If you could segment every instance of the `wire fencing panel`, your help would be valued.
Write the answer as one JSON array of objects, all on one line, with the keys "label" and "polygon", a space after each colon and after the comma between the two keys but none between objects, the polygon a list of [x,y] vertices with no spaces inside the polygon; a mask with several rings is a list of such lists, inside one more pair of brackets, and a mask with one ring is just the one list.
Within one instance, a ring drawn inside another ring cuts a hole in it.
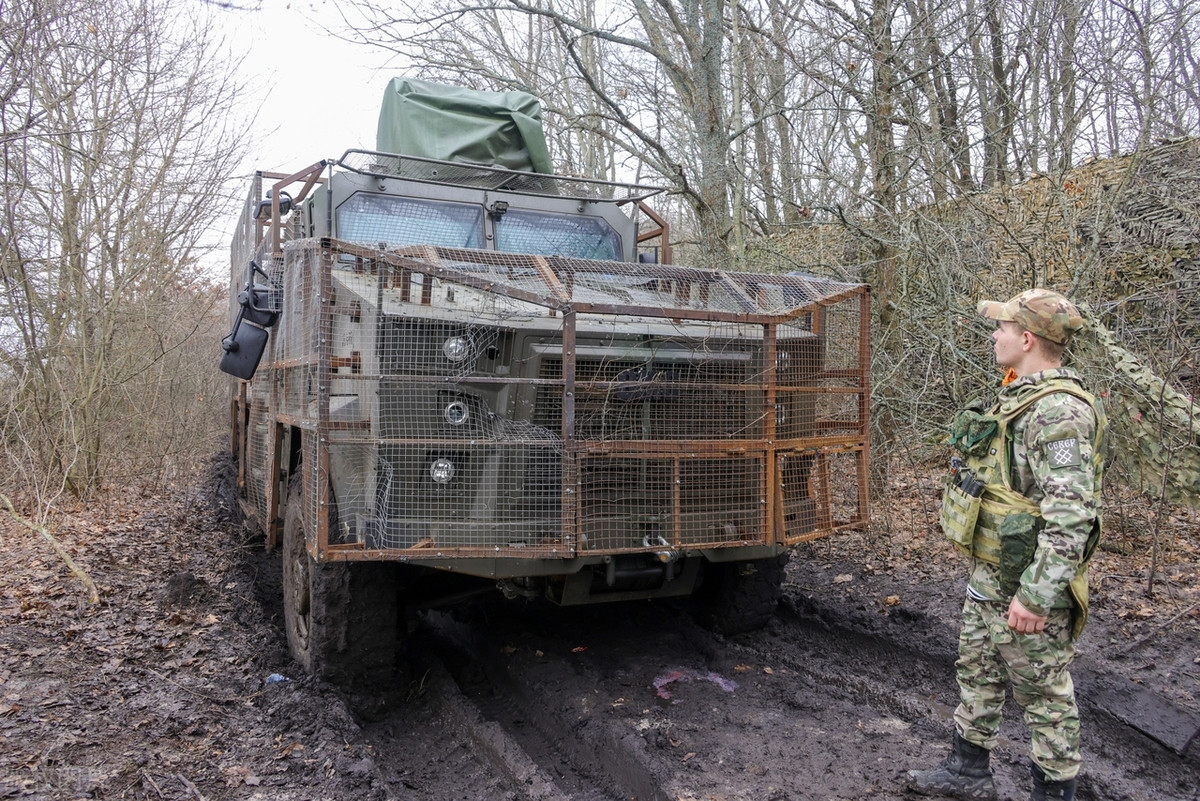
[{"label": "wire fencing panel", "polygon": [[268,393],[274,419],[303,430],[307,522],[314,533],[328,520],[319,548],[351,558],[422,556],[566,556],[664,547],[692,548],[774,543],[813,537],[865,519],[866,435],[865,287],[794,276],[757,276],[668,266],[415,246],[380,249],[326,239],[285,244],[280,275],[285,303],[280,323],[254,385],[256,393]]}]

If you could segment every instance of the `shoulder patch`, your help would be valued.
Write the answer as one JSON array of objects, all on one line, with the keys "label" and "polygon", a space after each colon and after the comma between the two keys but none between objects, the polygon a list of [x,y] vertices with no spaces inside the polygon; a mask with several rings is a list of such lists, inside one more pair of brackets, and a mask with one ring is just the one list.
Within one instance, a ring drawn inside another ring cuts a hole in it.
[{"label": "shoulder patch", "polygon": [[1046,443],[1047,464],[1051,468],[1058,468],[1074,466],[1079,466],[1081,461],[1079,441],[1077,437],[1072,436]]}]

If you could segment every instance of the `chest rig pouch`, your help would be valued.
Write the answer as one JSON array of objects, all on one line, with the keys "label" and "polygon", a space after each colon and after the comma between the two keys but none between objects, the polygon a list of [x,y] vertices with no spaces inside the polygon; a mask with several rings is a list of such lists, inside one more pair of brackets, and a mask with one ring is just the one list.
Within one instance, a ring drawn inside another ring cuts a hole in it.
[{"label": "chest rig pouch", "polygon": [[[960,411],[952,421],[949,441],[966,459],[955,457],[944,489],[939,519],[944,533],[960,553],[999,567],[1001,591],[1011,596],[1019,589],[1021,576],[1034,559],[1040,533],[1044,525],[1039,506],[1010,486],[1011,448],[1009,441],[1009,426],[1039,399],[1056,392],[1067,392],[1089,403],[1097,417],[1097,446],[1102,440],[1105,418],[1093,397],[1072,383],[1056,381],[1026,396],[992,408],[984,413],[978,405]],[[1073,635],[1077,636],[1086,620],[1088,603],[1086,568],[1100,536],[1098,519],[1088,540],[1083,564],[1069,587],[1074,603]]]},{"label": "chest rig pouch", "polygon": [[[969,464],[956,456],[951,463],[952,470],[946,481],[940,511],[940,524],[944,533],[953,545],[965,555],[971,555],[975,530],[985,486],[978,473],[979,463]],[[978,460],[986,456],[1000,422],[995,415],[984,410],[982,401],[975,401],[956,414],[952,421],[947,442],[968,459]]]}]

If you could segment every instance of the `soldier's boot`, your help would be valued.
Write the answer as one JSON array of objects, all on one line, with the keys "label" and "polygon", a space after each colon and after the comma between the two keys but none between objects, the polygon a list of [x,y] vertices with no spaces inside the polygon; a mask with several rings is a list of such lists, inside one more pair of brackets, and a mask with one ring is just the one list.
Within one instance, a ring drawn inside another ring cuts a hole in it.
[{"label": "soldier's boot", "polygon": [[907,775],[907,787],[915,792],[927,795],[941,795],[971,801],[996,801],[997,793],[990,769],[990,751],[965,740],[955,730],[951,753],[934,769],[922,771],[909,771]]},{"label": "soldier's boot", "polygon": [[1033,778],[1033,787],[1030,797],[1030,801],[1073,801],[1076,787],[1076,779],[1053,781],[1047,779],[1042,769],[1035,764],[1031,765],[1031,774]]}]

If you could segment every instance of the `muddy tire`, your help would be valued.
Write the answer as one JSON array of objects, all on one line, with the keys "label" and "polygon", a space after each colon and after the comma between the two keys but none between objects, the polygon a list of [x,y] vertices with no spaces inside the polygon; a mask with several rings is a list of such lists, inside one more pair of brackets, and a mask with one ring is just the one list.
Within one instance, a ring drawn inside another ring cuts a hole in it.
[{"label": "muddy tire", "polygon": [[785,552],[779,556],[750,561],[726,563],[710,563],[705,566],[704,580],[693,598],[695,618],[705,627],[722,634],[738,634],[763,627],[774,615],[781,597],[784,572],[789,556]]},{"label": "muddy tire", "polygon": [[316,563],[306,548],[307,533],[304,525],[302,481],[293,481],[286,506],[283,540],[283,570],[284,621],[289,648],[293,656],[307,673],[340,683],[373,682],[390,678],[395,669],[401,639],[398,588],[394,565],[372,563]]}]

